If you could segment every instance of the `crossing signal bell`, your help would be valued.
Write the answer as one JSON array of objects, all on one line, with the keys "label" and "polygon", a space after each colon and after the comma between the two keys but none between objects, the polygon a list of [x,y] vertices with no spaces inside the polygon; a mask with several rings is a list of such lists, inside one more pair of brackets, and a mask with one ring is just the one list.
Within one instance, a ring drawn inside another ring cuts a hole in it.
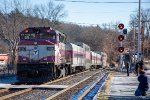
[{"label": "crossing signal bell", "polygon": [[120,53],[124,52],[124,47],[119,47],[118,50]]},{"label": "crossing signal bell", "polygon": [[124,36],[123,35],[119,35],[118,38],[119,41],[123,41],[124,40]]}]

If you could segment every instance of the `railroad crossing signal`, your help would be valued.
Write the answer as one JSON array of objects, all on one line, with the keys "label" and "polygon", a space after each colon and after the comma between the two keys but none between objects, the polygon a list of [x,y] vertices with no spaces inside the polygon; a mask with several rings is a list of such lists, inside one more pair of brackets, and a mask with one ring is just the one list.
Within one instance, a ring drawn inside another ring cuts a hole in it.
[{"label": "railroad crossing signal", "polygon": [[124,31],[122,32],[121,33],[118,37],[118,39],[120,42],[120,48],[119,46],[118,50],[120,53],[124,52],[124,47],[122,46],[122,42],[125,38],[123,34],[127,34],[127,29],[124,29],[124,24],[120,23],[118,26],[119,29]]},{"label": "railroad crossing signal", "polygon": [[124,52],[124,47],[119,47],[118,50],[120,53]]},{"label": "railroad crossing signal", "polygon": [[118,25],[118,27],[121,31],[124,27],[124,23],[123,25],[122,23]]},{"label": "railroad crossing signal", "polygon": [[119,35],[118,38],[119,41],[123,41],[124,40],[124,36],[123,35]]}]

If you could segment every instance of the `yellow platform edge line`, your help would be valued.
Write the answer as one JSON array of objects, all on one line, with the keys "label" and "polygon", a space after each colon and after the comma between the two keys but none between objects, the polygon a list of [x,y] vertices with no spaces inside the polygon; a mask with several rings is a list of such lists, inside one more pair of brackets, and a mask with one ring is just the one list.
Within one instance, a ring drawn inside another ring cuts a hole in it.
[{"label": "yellow platform edge line", "polygon": [[108,100],[109,95],[108,97],[109,93],[110,95],[111,84],[114,79],[114,74],[116,73],[112,72],[111,72],[107,80],[106,81],[105,85],[103,86],[105,87],[103,91],[99,92],[98,95],[97,100]]}]

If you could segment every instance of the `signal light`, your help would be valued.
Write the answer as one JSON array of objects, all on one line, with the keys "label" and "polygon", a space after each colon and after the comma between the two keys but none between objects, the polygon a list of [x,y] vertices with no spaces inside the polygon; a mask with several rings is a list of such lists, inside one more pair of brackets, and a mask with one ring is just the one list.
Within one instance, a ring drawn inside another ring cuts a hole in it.
[{"label": "signal light", "polygon": [[123,41],[124,40],[124,36],[123,35],[119,35],[118,38],[119,41]]},{"label": "signal light", "polygon": [[120,53],[124,52],[124,47],[119,47],[118,50]]},{"label": "signal light", "polygon": [[124,23],[123,25],[122,23],[118,25],[118,27],[121,31],[124,27]]},{"label": "signal light", "polygon": [[127,29],[123,29],[123,34],[127,34]]}]

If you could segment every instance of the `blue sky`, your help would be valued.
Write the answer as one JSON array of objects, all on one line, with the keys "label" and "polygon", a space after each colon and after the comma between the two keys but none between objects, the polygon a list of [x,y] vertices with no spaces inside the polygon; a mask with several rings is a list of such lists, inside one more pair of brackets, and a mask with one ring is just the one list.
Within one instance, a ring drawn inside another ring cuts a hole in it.
[{"label": "blue sky", "polygon": [[[101,25],[104,23],[110,23],[110,22],[114,23],[119,21],[125,24],[125,27],[128,27],[129,20],[130,18],[130,14],[135,13],[136,9],[138,9],[138,3],[124,3],[119,4],[97,3],[89,3],[73,2],[69,2],[59,1],[51,0],[53,1],[57,4],[64,4],[65,6],[65,11],[66,9],[68,16],[62,20],[66,22],[71,22],[76,23],[82,25]],[[19,0],[22,1],[27,1],[31,3],[31,5],[33,5],[38,4],[38,5],[42,4],[46,4],[49,0]],[[70,1],[82,1],[107,2],[121,2],[121,1],[122,0],[67,0]],[[143,3],[142,2],[141,7],[145,9],[150,8],[150,3]],[[140,0],[126,0],[125,2],[137,2]],[[141,0],[143,2],[150,2],[150,0]],[[4,0],[0,0],[0,4],[2,5]],[[8,0],[6,1],[10,1],[12,0]],[[124,1],[122,1],[123,3]]]},{"label": "blue sky", "polygon": [[[119,21],[125,24],[125,26],[128,26],[129,18],[130,20],[130,15],[131,13],[135,13],[136,9],[138,8],[138,4],[137,3],[133,4],[107,4],[99,3],[95,4],[87,3],[81,3],[63,2],[59,2],[62,3],[66,6],[66,10],[68,11],[68,16],[65,20],[69,22],[80,23],[91,24],[97,24],[101,25],[103,23],[108,23],[112,22],[114,23]],[[81,0],[84,1],[89,1],[106,2],[111,2],[116,1],[114,2],[120,1],[121,3],[121,0]],[[142,8],[150,8],[150,3],[148,4],[141,4]],[[124,0],[127,2],[134,2],[134,1],[138,2],[140,0]],[[150,1],[150,0],[142,0],[140,1],[146,2]]]}]

